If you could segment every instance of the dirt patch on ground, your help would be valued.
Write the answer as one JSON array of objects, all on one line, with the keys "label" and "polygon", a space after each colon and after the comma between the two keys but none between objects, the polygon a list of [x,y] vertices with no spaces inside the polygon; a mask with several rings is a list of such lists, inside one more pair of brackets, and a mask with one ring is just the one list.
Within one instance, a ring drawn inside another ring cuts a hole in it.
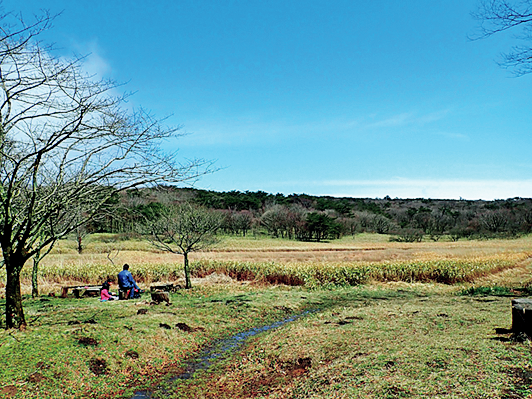
[{"label": "dirt patch on ground", "polygon": [[296,360],[287,364],[286,363],[285,369],[291,376],[296,377],[297,377],[307,372],[307,371],[311,366],[311,359],[310,357],[307,357],[303,358],[299,358]]},{"label": "dirt patch on ground", "polygon": [[192,327],[188,325],[185,323],[177,323],[176,326],[179,329],[186,332],[205,331],[205,328],[203,327]]},{"label": "dirt patch on ground", "polygon": [[96,358],[92,358],[89,362],[89,369],[96,375],[100,375],[107,374],[109,370],[108,369],[106,361],[103,359]]},{"label": "dirt patch on ground", "polygon": [[12,398],[13,397],[17,394],[18,390],[16,386],[12,385],[8,385],[10,386],[6,386],[1,389],[0,390],[0,397],[8,398]]},{"label": "dirt patch on ground", "polygon": [[40,373],[37,372],[32,374],[28,377],[28,381],[34,383],[38,383],[44,380],[47,377],[45,377]]},{"label": "dirt patch on ground", "polygon": [[139,353],[133,350],[128,350],[130,351],[125,352],[125,356],[131,359],[138,359],[139,357]]},{"label": "dirt patch on ground", "polygon": [[86,346],[96,346],[98,345],[98,341],[96,339],[89,337],[82,337],[78,339],[78,343],[81,345]]}]

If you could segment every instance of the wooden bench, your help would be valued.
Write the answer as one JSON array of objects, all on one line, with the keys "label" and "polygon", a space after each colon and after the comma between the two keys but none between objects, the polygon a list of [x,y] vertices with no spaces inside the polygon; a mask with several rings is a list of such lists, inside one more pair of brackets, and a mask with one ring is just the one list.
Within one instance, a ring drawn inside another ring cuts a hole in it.
[{"label": "wooden bench", "polygon": [[84,286],[62,286],[61,298],[66,298],[70,289],[76,298],[80,298],[84,296],[96,296],[100,295],[101,285],[88,285]]}]

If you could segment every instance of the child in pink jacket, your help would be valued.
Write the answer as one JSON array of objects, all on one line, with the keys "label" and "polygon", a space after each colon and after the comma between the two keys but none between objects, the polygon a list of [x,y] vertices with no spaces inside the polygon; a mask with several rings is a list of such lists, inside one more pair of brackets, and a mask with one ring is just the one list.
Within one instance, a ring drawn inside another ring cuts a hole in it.
[{"label": "child in pink jacket", "polygon": [[109,292],[110,286],[110,282],[107,281],[102,284],[101,295],[101,301],[116,300],[118,300],[118,297],[113,294],[115,293]]}]

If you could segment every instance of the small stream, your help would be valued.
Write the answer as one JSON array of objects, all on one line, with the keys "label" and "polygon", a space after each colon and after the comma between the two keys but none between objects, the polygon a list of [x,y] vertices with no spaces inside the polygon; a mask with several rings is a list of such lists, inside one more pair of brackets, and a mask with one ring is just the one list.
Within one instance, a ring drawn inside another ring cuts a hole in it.
[{"label": "small stream", "polygon": [[[217,340],[210,346],[201,351],[197,357],[189,361],[185,366],[185,372],[170,378],[165,381],[169,382],[180,380],[191,379],[197,371],[207,369],[213,365],[215,361],[228,353],[237,349],[242,346],[247,339],[260,333],[277,328],[305,316],[313,311],[308,310],[301,313],[273,323],[265,326],[257,327],[251,329],[234,335],[228,338]],[[141,399],[152,398],[152,393],[157,392],[164,395],[164,391],[157,387],[149,390],[137,391],[131,399]]]}]

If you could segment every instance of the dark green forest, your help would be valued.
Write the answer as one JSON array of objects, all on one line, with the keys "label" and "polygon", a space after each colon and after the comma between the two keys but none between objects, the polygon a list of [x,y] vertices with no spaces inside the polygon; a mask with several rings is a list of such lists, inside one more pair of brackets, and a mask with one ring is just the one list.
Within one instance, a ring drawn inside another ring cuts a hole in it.
[{"label": "dark green forest", "polygon": [[532,229],[532,199],[519,197],[502,200],[487,201],[479,200],[456,200],[380,198],[339,198],[327,196],[315,196],[304,194],[272,194],[261,191],[236,191],[220,192],[189,188],[160,187],[130,190],[117,193],[97,220],[86,227],[84,233],[100,232],[130,235],[135,233],[137,223],[156,219],[170,203],[189,202],[222,213],[223,221],[221,232],[234,235],[265,234],[276,237],[300,240],[316,240],[333,239],[365,232],[383,234],[389,234],[392,240],[410,242],[420,241],[424,239],[439,240],[510,238],[530,233]]}]

